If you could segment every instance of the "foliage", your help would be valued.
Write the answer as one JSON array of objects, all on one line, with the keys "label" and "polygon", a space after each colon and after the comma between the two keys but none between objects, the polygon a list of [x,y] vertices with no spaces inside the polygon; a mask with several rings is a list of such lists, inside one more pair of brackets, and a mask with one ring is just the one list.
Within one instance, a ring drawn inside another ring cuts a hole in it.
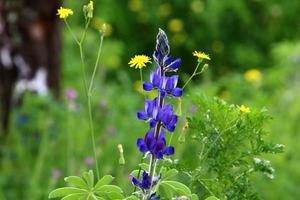
[{"label": "foliage", "polygon": [[97,200],[112,199],[110,200],[124,199],[123,192],[118,186],[108,184],[113,180],[113,177],[109,175],[104,176],[100,179],[94,185],[94,175],[91,170],[88,172],[83,172],[82,178],[77,176],[70,176],[65,178],[64,181],[72,185],[71,187],[67,187],[59,188],[54,190],[49,194],[49,198],[64,197],[61,199],[78,199]]},{"label": "foliage", "polygon": [[194,104],[198,107],[198,111],[189,120],[189,131],[187,135],[189,146],[182,155],[184,159],[181,160],[179,165],[182,172],[187,174],[190,179],[190,186],[202,197],[206,197],[210,195],[214,195],[222,199],[259,199],[254,187],[249,175],[255,172],[260,172],[272,179],[274,171],[269,160],[261,160],[261,156],[268,153],[275,154],[283,151],[283,145],[277,144],[272,144],[263,140],[266,133],[264,127],[265,123],[269,121],[270,117],[265,109],[259,110],[252,110],[249,113],[243,112],[237,106],[229,105],[224,101],[217,98],[211,99],[204,96],[194,96]]}]

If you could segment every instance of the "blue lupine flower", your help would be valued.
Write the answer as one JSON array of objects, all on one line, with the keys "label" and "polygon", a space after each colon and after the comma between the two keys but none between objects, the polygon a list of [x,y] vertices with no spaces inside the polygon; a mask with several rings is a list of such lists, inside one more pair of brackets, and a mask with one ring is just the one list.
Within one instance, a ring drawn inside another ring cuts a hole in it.
[{"label": "blue lupine flower", "polygon": [[151,71],[150,74],[150,82],[144,82],[143,85],[143,89],[146,91],[151,91],[151,90],[160,88],[162,82],[161,77],[161,67],[160,69],[159,65],[155,71]]},{"label": "blue lupine flower", "polygon": [[174,114],[173,107],[172,105],[166,104],[162,106],[162,108],[159,107],[158,102],[158,98],[156,98],[152,101],[148,99],[145,102],[145,111],[139,111],[137,114],[138,119],[143,120],[150,120],[150,128],[154,128],[159,121],[162,123],[163,127],[167,129],[168,131],[173,132],[175,129],[178,120],[178,116]]},{"label": "blue lupine flower", "polygon": [[172,146],[166,146],[166,137],[164,132],[162,129],[161,131],[158,138],[156,140],[155,135],[155,134],[153,130],[149,130],[146,135],[144,139],[143,138],[139,138],[137,141],[137,145],[139,149],[142,153],[151,152],[153,156],[154,154],[157,160],[158,159],[163,159],[163,156],[166,155],[173,155],[174,153],[174,147]]},{"label": "blue lupine flower", "polygon": [[149,200],[160,200],[160,196],[155,193],[151,194],[151,195]]},{"label": "blue lupine flower", "polygon": [[176,72],[179,68],[181,65],[181,59],[179,58],[174,60],[173,61],[171,56],[170,56],[166,56],[163,60],[163,68],[164,72]]},{"label": "blue lupine flower", "polygon": [[160,89],[160,93],[163,98],[165,95],[170,96],[181,97],[183,92],[182,88],[180,88],[176,87],[178,82],[178,75],[174,75],[170,77],[163,76],[165,77],[162,77],[162,84]]},{"label": "blue lupine flower", "polygon": [[149,175],[146,171],[144,171],[142,176],[142,180],[141,181],[135,177],[132,177],[132,183],[136,186],[137,186],[144,190],[145,188],[145,190],[150,189],[151,185],[153,186],[156,185],[160,178],[160,176],[157,176],[153,178],[153,181],[151,181],[151,177]]},{"label": "blue lupine flower", "polygon": [[157,67],[156,71],[152,71],[150,74],[150,82],[144,82],[143,87],[144,90],[146,91],[150,91],[154,89],[159,89],[162,97],[165,97],[166,95],[171,97],[173,96],[177,97],[181,97],[183,92],[182,88],[180,88],[176,87],[178,82],[178,75],[174,75],[170,77],[165,76],[161,76],[161,71],[160,67]]}]

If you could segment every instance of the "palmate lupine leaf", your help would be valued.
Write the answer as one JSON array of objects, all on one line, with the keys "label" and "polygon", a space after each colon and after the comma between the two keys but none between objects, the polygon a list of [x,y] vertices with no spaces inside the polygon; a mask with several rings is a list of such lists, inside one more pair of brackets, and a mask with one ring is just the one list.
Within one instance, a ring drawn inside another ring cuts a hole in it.
[{"label": "palmate lupine leaf", "polygon": [[94,174],[92,170],[88,172],[84,172],[82,177],[75,176],[71,176],[64,178],[65,182],[73,186],[70,187],[64,187],[53,190],[49,195],[49,198],[61,198],[61,200],[106,200],[108,199],[113,200],[124,199],[123,193],[122,189],[117,186],[113,185],[109,185],[114,178],[110,175],[106,175],[99,180],[95,185],[94,182]]}]

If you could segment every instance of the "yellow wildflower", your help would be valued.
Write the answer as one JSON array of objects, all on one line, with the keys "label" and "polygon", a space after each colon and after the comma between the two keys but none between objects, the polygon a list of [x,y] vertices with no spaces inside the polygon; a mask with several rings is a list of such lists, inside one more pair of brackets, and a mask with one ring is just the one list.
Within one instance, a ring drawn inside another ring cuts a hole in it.
[{"label": "yellow wildflower", "polygon": [[146,63],[151,63],[151,58],[147,56],[143,55],[136,55],[133,59],[132,57],[129,63],[127,63],[131,66],[129,67],[135,67],[135,69],[139,68],[140,69],[146,66]]},{"label": "yellow wildflower", "polygon": [[182,31],[184,24],[182,20],[180,19],[173,19],[169,21],[168,26],[169,30],[173,32],[178,32]]},{"label": "yellow wildflower", "polygon": [[245,106],[246,105],[240,105],[242,106],[238,106],[238,107],[240,111],[241,112],[246,113],[250,113],[251,112],[250,108]]},{"label": "yellow wildflower", "polygon": [[209,56],[210,55],[208,55],[204,53],[199,51],[198,53],[198,51],[194,51],[193,54],[193,56],[197,57],[199,60],[208,59],[206,60],[211,60]]},{"label": "yellow wildflower", "polygon": [[71,9],[60,7],[57,11],[57,15],[59,15],[59,18],[62,19],[66,19],[69,15],[73,15],[73,11]]},{"label": "yellow wildflower", "polygon": [[259,70],[255,69],[253,69],[246,71],[246,73],[244,74],[244,78],[249,82],[260,82],[262,79],[262,74]]}]

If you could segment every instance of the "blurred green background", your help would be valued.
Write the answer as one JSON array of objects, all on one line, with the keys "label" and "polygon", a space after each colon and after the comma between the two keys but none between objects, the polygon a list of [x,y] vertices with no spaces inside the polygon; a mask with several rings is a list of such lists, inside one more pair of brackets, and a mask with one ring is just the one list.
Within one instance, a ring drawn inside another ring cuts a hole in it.
[{"label": "blurred green background", "polygon": [[[143,108],[144,97],[139,91],[139,71],[128,67],[128,63],[131,57],[138,54],[152,55],[155,45],[155,37],[159,27],[164,29],[169,36],[172,56],[182,58],[183,64],[179,71],[182,86],[195,69],[197,59],[191,55],[194,50],[204,51],[210,55],[209,68],[203,75],[195,78],[183,96],[183,112],[189,112],[191,108],[188,97],[202,92],[208,96],[217,96],[233,104],[244,104],[250,107],[259,109],[266,107],[274,118],[266,128],[270,132],[268,140],[286,145],[285,153],[269,158],[275,169],[275,178],[271,180],[261,176],[253,176],[255,188],[263,199],[285,199],[289,200],[300,199],[300,137],[299,133],[300,103],[300,0],[281,1],[277,0],[209,0],[205,1],[197,0],[150,0],[129,0],[124,1],[108,0],[94,0],[95,12],[84,46],[85,56],[88,68],[87,72],[91,74],[100,38],[98,31],[104,22],[108,26],[102,51],[99,71],[96,78],[93,100],[93,111],[96,133],[97,151],[99,158],[101,175],[109,173],[116,177],[116,182],[125,188],[131,188],[127,175],[135,168],[140,159],[140,154],[135,146],[136,138],[141,137],[147,130],[147,125],[136,120],[136,111]],[[13,118],[11,122],[11,132],[5,146],[1,163],[0,180],[0,198],[7,199],[46,199],[49,192],[63,183],[62,177],[73,174],[80,174],[82,171],[93,167],[93,160],[81,78],[79,51],[70,34],[63,25],[63,51],[62,56],[63,92],[77,91],[79,97],[75,100],[70,100],[64,92],[60,102],[53,100],[51,96],[41,97],[26,93],[23,106],[13,110]],[[82,6],[86,2],[67,0],[64,6],[73,9],[74,15],[67,19],[76,34],[80,35],[83,31],[84,21]],[[126,166],[119,166],[117,144],[123,144],[126,162]],[[144,69],[144,79],[148,79],[149,72],[154,66]],[[179,124],[178,133],[184,123],[183,118]]]}]

